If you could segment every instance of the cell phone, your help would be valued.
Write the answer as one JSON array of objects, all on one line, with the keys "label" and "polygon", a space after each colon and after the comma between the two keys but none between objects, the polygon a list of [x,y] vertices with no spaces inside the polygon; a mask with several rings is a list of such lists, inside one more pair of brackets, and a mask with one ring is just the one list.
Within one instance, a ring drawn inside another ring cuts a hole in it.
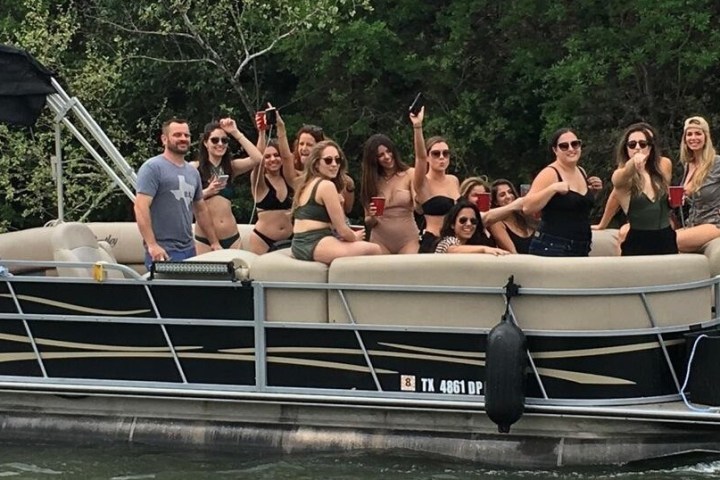
[{"label": "cell phone", "polygon": [[265,111],[265,121],[266,125],[270,126],[271,125],[276,125],[277,117],[275,108],[271,108],[266,110]]},{"label": "cell phone", "polygon": [[218,181],[225,183],[228,181],[229,177],[229,175],[225,174],[223,175],[219,175],[217,178]]},{"label": "cell phone", "polygon": [[419,92],[414,99],[412,103],[409,108],[409,112],[413,115],[417,115],[420,111],[424,105],[423,102],[423,97],[422,92]]}]

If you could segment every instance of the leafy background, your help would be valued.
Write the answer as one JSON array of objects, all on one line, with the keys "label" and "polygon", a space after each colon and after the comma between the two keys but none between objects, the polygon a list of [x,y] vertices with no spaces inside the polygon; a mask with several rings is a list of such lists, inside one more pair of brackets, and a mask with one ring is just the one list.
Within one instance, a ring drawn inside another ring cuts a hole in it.
[{"label": "leafy background", "polygon": [[[426,135],[445,134],[453,151],[453,168],[460,177],[479,174],[526,183],[549,160],[546,143],[551,132],[564,125],[576,128],[585,142],[582,162],[587,170],[607,180],[613,168],[612,150],[621,129],[640,119],[655,125],[665,154],[676,160],[683,118],[697,113],[718,124],[720,33],[717,28],[720,3],[710,0],[509,0],[499,1],[475,0],[171,0],[164,2],[143,0],[0,0],[0,42],[22,47],[55,72],[65,90],[79,98],[134,168],[157,151],[160,122],[173,114],[189,118],[196,140],[206,122],[221,115],[232,115],[249,137],[254,137],[252,115],[269,101],[279,107],[291,133],[304,123],[319,124],[340,143],[351,161],[351,174],[359,180],[361,143],[373,133],[384,132],[396,141],[407,162],[412,162],[407,107],[418,90],[426,97]],[[6,193],[0,207],[0,231],[43,224],[56,216],[57,202],[48,162],[55,150],[51,114],[47,112],[32,130],[0,126],[0,190]],[[132,220],[130,202],[104,175],[78,143],[67,136],[63,151],[66,163],[66,220]],[[235,207],[239,222],[248,222],[252,207],[246,178],[239,181],[243,192]]]}]

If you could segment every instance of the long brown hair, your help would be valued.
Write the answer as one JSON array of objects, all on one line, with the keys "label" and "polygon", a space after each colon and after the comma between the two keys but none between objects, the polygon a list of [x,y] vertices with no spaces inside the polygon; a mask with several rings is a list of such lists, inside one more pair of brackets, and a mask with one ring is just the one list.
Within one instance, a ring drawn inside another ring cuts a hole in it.
[{"label": "long brown hair", "polygon": [[[650,177],[652,188],[656,197],[667,190],[668,186],[667,181],[660,170],[660,165],[661,157],[652,131],[641,124],[634,124],[625,129],[616,146],[615,155],[618,168],[624,166],[630,158],[626,144],[630,135],[636,132],[641,132],[645,137],[650,149],[645,165],[645,167]],[[630,191],[632,196],[637,196],[642,194],[644,187],[643,178],[640,172],[635,171],[630,183]]]},{"label": "long brown hair", "polygon": [[302,171],[304,169],[300,158],[299,147],[300,136],[303,134],[308,134],[313,137],[316,143],[326,140],[323,130],[321,127],[314,125],[303,125],[297,132],[295,137],[293,153],[294,159],[294,166],[296,170]]},{"label": "long brown hair", "polygon": [[383,145],[389,150],[393,157],[395,165],[396,171],[406,171],[410,167],[402,161],[398,150],[390,138],[383,134],[374,134],[366,140],[363,148],[362,167],[361,194],[361,201],[364,206],[369,205],[372,197],[377,196],[378,192],[378,185],[383,174],[383,168],[378,162],[378,148]]},{"label": "long brown hair", "polygon": [[332,147],[336,148],[341,159],[340,165],[337,175],[332,179],[327,179],[335,185],[338,193],[344,188],[345,182],[344,178],[347,168],[347,161],[345,156],[339,145],[335,142],[331,140],[326,140],[318,143],[314,146],[304,166],[303,172],[297,183],[296,193],[293,202],[293,211],[299,206],[298,203],[303,191],[316,179],[322,177],[318,169],[318,164],[322,156],[323,150],[328,147]]},{"label": "long brown hair", "polygon": [[[214,130],[223,130],[218,122],[211,122],[205,125],[202,138],[200,143],[198,157],[198,168],[202,181],[203,186],[206,188],[212,175],[211,163],[209,159],[209,153],[205,144]],[[233,177],[232,172],[232,161],[229,145],[221,159],[220,166],[225,174],[229,175],[229,179]]]}]

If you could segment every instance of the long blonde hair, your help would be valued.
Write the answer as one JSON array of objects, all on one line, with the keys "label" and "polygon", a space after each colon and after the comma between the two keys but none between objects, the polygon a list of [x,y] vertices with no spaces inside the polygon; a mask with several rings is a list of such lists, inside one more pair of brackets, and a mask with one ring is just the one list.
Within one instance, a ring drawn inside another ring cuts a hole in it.
[{"label": "long blonde hair", "polygon": [[341,159],[338,173],[335,178],[329,180],[336,185],[338,193],[344,188],[345,184],[344,178],[347,168],[347,161],[343,152],[337,143],[331,140],[326,140],[317,143],[312,149],[304,166],[302,174],[297,183],[298,184],[293,202],[293,212],[299,205],[299,200],[303,192],[314,179],[323,178],[318,169],[318,164],[321,159],[323,150],[328,147],[332,147],[336,148]]},{"label": "long blonde hair", "polygon": [[691,193],[697,191],[702,185],[714,164],[716,155],[716,151],[713,145],[708,122],[702,117],[698,116],[694,116],[685,120],[684,125],[683,134],[680,146],[680,160],[686,167],[690,163],[696,160],[693,152],[688,147],[685,140],[686,133],[689,128],[698,128],[702,130],[705,136],[705,143],[695,172],[688,185],[688,189]]}]

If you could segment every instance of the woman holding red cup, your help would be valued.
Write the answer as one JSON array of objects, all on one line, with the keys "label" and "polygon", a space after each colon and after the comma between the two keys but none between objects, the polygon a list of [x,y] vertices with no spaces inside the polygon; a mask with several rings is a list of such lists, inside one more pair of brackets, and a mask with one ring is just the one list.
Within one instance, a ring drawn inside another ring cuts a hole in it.
[{"label": "woman holding red cup", "polygon": [[629,127],[624,131],[616,147],[616,156],[618,167],[612,175],[612,180],[616,197],[628,220],[630,227],[624,240],[621,245],[622,256],[678,253],[676,235],[670,224],[670,207],[668,191],[672,173],[672,165],[669,159],[662,157],[656,147],[654,137],[646,127],[637,124]]},{"label": "woman holding red cup", "polygon": [[713,146],[709,125],[705,119],[698,116],[688,118],[685,122],[683,135],[680,147],[680,159],[684,166],[684,171],[682,184],[685,190],[685,198],[690,204],[690,212],[688,220],[688,227],[677,230],[677,242],[680,252],[699,252],[704,245],[720,236],[720,160]]},{"label": "woman holding red cup", "polygon": [[414,207],[412,182],[414,170],[402,161],[395,145],[388,137],[382,134],[374,134],[366,141],[363,149],[362,166],[361,199],[365,212],[365,225],[371,229],[369,241],[378,245],[384,253],[417,253],[419,246],[419,231],[414,218]]}]

